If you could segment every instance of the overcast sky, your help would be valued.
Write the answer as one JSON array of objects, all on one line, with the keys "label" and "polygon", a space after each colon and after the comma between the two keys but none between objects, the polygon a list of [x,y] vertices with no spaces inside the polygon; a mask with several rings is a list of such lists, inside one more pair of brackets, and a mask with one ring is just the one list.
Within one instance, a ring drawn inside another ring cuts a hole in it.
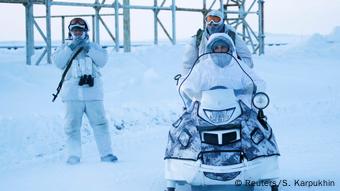
[{"label": "overcast sky", "polygon": [[[326,0],[322,1],[302,0],[267,0],[265,3],[265,32],[274,33],[296,34],[301,35],[318,33],[325,34],[330,33],[335,26],[340,26],[340,0]],[[25,17],[24,6],[20,4],[10,4],[0,3],[0,18],[1,30],[0,41],[19,41],[25,39]],[[153,39],[153,16],[152,11],[144,10],[132,10],[131,19],[132,41]],[[177,12],[177,39],[187,38],[196,32],[197,28],[202,26],[202,18],[201,14],[195,13],[189,13]],[[84,8],[52,6],[52,15],[69,14],[92,14],[95,12],[90,8]],[[61,40],[61,23],[60,19],[53,19],[52,26],[52,40]],[[177,7],[193,7],[198,8],[202,7],[202,0],[177,0]],[[171,34],[171,16],[170,12],[164,11],[160,13],[160,17]],[[131,4],[138,5],[152,5],[154,0],[130,0]],[[114,35],[114,17],[104,17],[104,19],[111,29]],[[44,6],[35,6],[34,15],[36,16],[45,14],[45,10]],[[109,37],[102,27],[101,29],[101,39],[106,41]],[[257,20],[255,16],[250,16],[248,19],[249,23],[256,26]],[[94,2],[94,0],[71,0],[74,2]],[[113,9],[105,9],[102,13],[114,13]],[[41,38],[35,29],[35,36],[36,40],[41,40]],[[44,28],[44,20],[38,19],[38,23]],[[160,38],[165,38],[163,31],[159,28]],[[172,1],[168,0],[167,6]],[[87,18],[90,25],[91,19]],[[106,1],[110,3],[114,0]],[[257,26],[253,29],[257,31]],[[119,19],[122,21],[122,17]]]}]

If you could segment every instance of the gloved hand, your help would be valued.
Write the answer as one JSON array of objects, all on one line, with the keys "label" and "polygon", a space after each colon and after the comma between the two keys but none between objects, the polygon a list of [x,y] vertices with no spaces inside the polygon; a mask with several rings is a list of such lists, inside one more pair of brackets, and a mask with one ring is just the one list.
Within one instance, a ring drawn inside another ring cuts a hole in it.
[{"label": "gloved hand", "polygon": [[75,38],[77,39],[75,39],[71,42],[72,43],[68,45],[69,47],[72,51],[81,46],[83,46],[83,45],[86,41],[83,39]]},{"label": "gloved hand", "polygon": [[88,41],[86,41],[81,45],[85,48],[82,50],[86,53],[88,53],[90,48],[90,45]]},{"label": "gloved hand", "polygon": [[76,48],[78,48],[83,47],[83,51],[87,54],[89,52],[90,46],[88,41],[87,40],[83,40],[81,43],[80,42]]}]

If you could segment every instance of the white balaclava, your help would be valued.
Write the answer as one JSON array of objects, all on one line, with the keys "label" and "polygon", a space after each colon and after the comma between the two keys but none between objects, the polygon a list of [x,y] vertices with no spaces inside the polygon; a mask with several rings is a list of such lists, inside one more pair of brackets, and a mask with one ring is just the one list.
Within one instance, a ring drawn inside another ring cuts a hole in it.
[{"label": "white balaclava", "polygon": [[87,32],[84,31],[82,34],[83,35],[77,36],[73,34],[75,33],[71,32],[70,31],[72,39],[73,40],[83,40],[87,38],[88,37]]},{"label": "white balaclava", "polygon": [[[69,33],[69,37],[73,40],[84,40],[88,39],[88,35],[87,33],[89,29],[87,24],[85,20],[81,18],[75,18],[71,20],[69,26],[68,25]],[[84,31],[81,36],[77,36],[71,31],[76,28],[78,28],[83,30]]]},{"label": "white balaclava", "polygon": [[206,17],[211,16],[221,17],[220,18],[220,22],[213,24],[211,24],[207,23],[206,27],[207,31],[209,34],[209,35],[220,32],[223,32],[224,28],[224,17],[222,12],[217,10],[213,10],[209,12],[206,16]]},{"label": "white balaclava", "polygon": [[[233,59],[231,55],[232,55],[235,49],[234,46],[232,39],[226,34],[224,33],[216,33],[211,35],[207,43],[206,49],[208,53],[213,53],[209,55],[213,61],[216,65],[222,68],[228,65],[231,61]],[[228,53],[214,53],[214,50],[216,46],[221,45],[229,48]]]}]

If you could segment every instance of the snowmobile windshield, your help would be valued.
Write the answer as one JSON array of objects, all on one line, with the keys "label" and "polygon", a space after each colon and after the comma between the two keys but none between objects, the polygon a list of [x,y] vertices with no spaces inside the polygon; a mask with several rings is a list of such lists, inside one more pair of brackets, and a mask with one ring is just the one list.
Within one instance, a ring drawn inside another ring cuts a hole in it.
[{"label": "snowmobile windshield", "polygon": [[242,63],[242,61],[236,59],[235,55],[228,53],[205,53],[198,58],[195,63],[193,67],[185,78],[182,82],[179,88],[179,91],[185,105],[188,106],[192,100],[199,100],[202,92],[210,89],[216,87],[225,87],[229,89],[233,89],[235,94],[237,98],[241,100],[245,103],[250,106],[252,96],[255,91],[255,85],[252,78],[247,72],[247,66]]}]

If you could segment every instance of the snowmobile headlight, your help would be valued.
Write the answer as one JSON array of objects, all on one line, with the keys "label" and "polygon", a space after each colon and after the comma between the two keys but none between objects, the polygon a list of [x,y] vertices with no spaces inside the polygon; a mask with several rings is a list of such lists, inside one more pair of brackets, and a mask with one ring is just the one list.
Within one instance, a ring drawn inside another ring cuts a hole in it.
[{"label": "snowmobile headlight", "polygon": [[205,114],[208,118],[208,119],[214,123],[218,123],[227,122],[232,116],[235,110],[235,107],[231,108],[223,110],[213,110],[203,109]]},{"label": "snowmobile headlight", "polygon": [[252,100],[254,106],[258,109],[262,109],[266,108],[269,104],[269,98],[267,94],[263,92],[259,92],[255,94]]}]

